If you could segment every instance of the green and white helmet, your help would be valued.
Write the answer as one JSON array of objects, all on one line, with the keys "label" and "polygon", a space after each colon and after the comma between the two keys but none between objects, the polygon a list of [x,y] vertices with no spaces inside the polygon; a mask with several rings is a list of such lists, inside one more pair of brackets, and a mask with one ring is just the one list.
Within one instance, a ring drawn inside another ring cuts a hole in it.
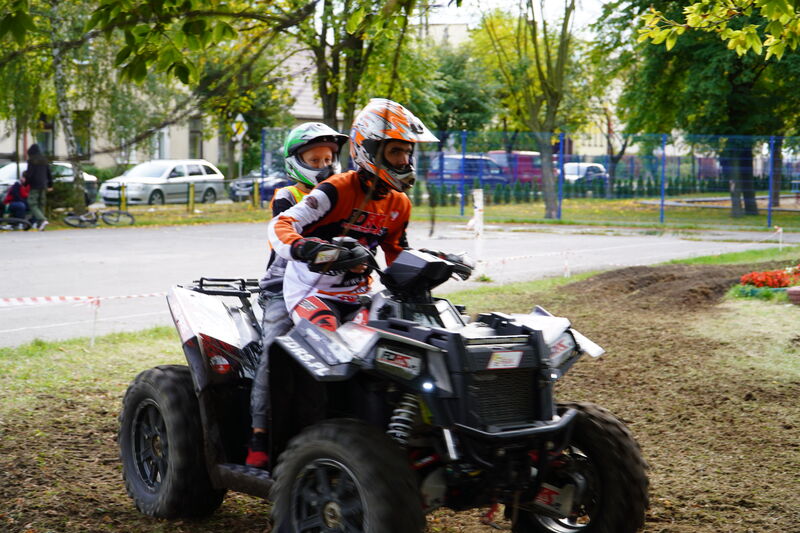
[{"label": "green and white helmet", "polygon": [[[348,136],[337,132],[325,124],[313,122],[308,122],[300,125],[291,130],[284,143],[283,153],[287,175],[290,179],[313,188],[319,183],[332,175],[340,172],[339,156],[342,146],[348,141]],[[303,152],[317,145],[329,146],[333,153],[333,164],[323,168],[313,168],[305,164],[299,156]]]}]

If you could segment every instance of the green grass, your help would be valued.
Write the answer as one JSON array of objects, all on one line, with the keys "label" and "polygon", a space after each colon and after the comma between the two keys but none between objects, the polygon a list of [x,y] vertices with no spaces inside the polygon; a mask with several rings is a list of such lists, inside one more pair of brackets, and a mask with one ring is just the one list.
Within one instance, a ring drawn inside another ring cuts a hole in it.
[{"label": "green grass", "polygon": [[693,322],[694,333],[725,343],[729,347],[728,354],[729,362],[747,372],[762,372],[764,380],[797,381],[800,377],[800,334],[796,326],[800,321],[800,306],[789,304],[776,305],[775,303],[753,299],[729,299],[718,306],[715,313],[705,313]]},{"label": "green grass", "polygon": [[159,364],[181,363],[185,361],[177,334],[173,327],[159,327],[131,333],[116,333],[96,338],[94,347],[88,348],[88,338],[77,338],[64,341],[47,342],[39,340],[17,347],[0,349],[0,412],[18,409],[30,409],[42,401],[52,401],[53,395],[60,401],[68,400],[77,390],[79,394],[92,394],[107,391],[121,393],[137,373],[146,368]]},{"label": "green grass", "polygon": [[669,261],[668,264],[699,264],[710,265],[733,264],[745,264],[772,261],[785,261],[796,264],[800,262],[800,246],[784,246],[783,248],[777,247],[761,250],[754,250],[721,254]]},{"label": "green grass", "polygon": [[[561,220],[545,219],[544,214],[544,205],[542,201],[527,203],[486,205],[484,216],[487,223],[563,225],[611,226],[679,230],[720,228],[758,231],[773,231],[767,226],[766,210],[759,216],[732,218],[727,209],[713,209],[697,207],[667,207],[664,224],[660,223],[659,205],[642,204],[639,199],[564,199]],[[183,225],[219,223],[266,222],[270,217],[269,208],[255,208],[249,201],[230,204],[196,204],[194,213],[188,213],[186,205],[146,206],[129,206],[128,210],[136,216],[136,226],[171,225]],[[433,211],[436,221],[465,222],[472,216],[471,204],[467,203],[463,216],[458,205],[437,207]],[[788,231],[800,231],[800,210],[790,212],[774,212],[772,224],[781,226]],[[431,209],[426,204],[412,208],[412,220],[423,222],[431,220]],[[47,229],[62,229],[67,227],[60,221],[62,213],[55,213],[51,218],[51,224]]]},{"label": "green grass", "polygon": [[[544,219],[544,202],[486,205],[484,216],[486,223],[623,226],[645,228],[696,229],[723,228],[762,231],[773,231],[767,224],[767,213],[763,209],[760,215],[731,218],[729,210],[698,207],[667,207],[665,211],[665,222],[660,223],[660,206],[640,203],[640,199],[566,199],[562,204],[562,220]],[[778,225],[789,231],[800,231],[800,210],[790,212],[773,212],[772,225]],[[463,218],[460,214],[460,206],[442,206],[435,209],[436,218],[448,221],[469,219],[472,215],[471,207],[468,203]],[[412,216],[415,220],[430,220],[430,208],[426,206],[413,207]]]}]

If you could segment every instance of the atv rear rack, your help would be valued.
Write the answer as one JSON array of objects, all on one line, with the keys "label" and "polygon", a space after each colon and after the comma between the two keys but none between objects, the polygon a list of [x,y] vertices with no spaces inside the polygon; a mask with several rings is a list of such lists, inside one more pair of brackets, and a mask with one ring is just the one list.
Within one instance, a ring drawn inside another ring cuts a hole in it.
[{"label": "atv rear rack", "polygon": [[241,298],[249,298],[251,294],[260,292],[257,279],[234,278],[210,278],[202,277],[198,280],[193,280],[193,285],[185,288],[198,292],[209,295],[240,297]]}]

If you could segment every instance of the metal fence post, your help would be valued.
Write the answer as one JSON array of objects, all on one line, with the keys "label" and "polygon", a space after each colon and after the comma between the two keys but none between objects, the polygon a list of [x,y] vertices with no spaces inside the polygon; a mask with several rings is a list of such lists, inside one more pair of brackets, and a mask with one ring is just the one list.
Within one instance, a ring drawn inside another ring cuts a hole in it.
[{"label": "metal fence post", "polygon": [[120,210],[125,211],[127,210],[127,202],[126,185],[121,183],[120,188]]},{"label": "metal fence post", "polygon": [[559,135],[559,166],[558,187],[557,220],[561,220],[562,216],[563,182],[564,184],[564,160],[565,152],[564,154],[565,135],[562,131]]},{"label": "metal fence post", "polygon": [[667,135],[662,133],[662,141],[661,146],[662,150],[661,173],[661,189],[660,212],[660,223],[663,224],[665,219],[665,209],[666,175],[666,151]]},{"label": "metal fence post", "polygon": [[775,138],[774,136],[770,136],[769,141],[769,167],[768,190],[768,196],[767,203],[768,207],[767,222],[767,227],[772,228],[773,186],[774,168],[774,160]]},{"label": "metal fence post", "polygon": [[466,159],[467,137],[468,135],[466,130],[461,130],[461,150],[462,148],[461,171],[460,196],[460,215],[463,216],[465,207],[465,190],[466,168]]},{"label": "metal fence post", "polygon": [[195,196],[195,183],[188,183],[188,193],[187,210],[190,214],[194,212]]}]

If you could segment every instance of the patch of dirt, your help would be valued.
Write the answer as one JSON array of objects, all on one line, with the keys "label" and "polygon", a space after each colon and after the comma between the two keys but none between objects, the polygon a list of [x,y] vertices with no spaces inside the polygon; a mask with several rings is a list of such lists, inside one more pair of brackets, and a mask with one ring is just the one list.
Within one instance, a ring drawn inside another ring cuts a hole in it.
[{"label": "patch of dirt", "polygon": [[750,271],[747,267],[726,265],[722,266],[684,265],[679,264],[654,267],[640,266],[606,272],[580,282],[565,287],[566,291],[582,295],[593,300],[602,299],[612,299],[624,301],[639,308],[669,311],[684,306],[691,308],[707,306],[717,303],[732,285],[737,284],[742,274]]},{"label": "patch of dirt", "polygon": [[[799,531],[800,511],[797,476],[800,471],[800,381],[732,365],[729,358],[732,346],[690,333],[690,324],[705,313],[715,313],[714,305],[741,275],[755,269],[778,268],[784,264],[731,266],[689,266],[637,267],[608,272],[532,298],[556,314],[569,317],[579,330],[606,348],[607,356],[596,360],[581,359],[558,385],[557,392],[561,401],[590,401],[608,408],[627,424],[639,442],[650,468],[650,505],[644,530],[653,533],[750,533]],[[218,512],[203,521],[160,521],[139,515],[124,491],[115,438],[120,395],[98,390],[75,390],[69,400],[41,398],[39,403],[0,419],[0,530],[16,533],[125,531],[130,532],[269,532],[268,503],[231,492]],[[442,509],[428,517],[429,533],[490,533],[497,530],[480,523],[481,509],[461,513]],[[754,339],[771,332],[753,331]],[[790,343],[800,345],[800,336],[794,336]]]}]

